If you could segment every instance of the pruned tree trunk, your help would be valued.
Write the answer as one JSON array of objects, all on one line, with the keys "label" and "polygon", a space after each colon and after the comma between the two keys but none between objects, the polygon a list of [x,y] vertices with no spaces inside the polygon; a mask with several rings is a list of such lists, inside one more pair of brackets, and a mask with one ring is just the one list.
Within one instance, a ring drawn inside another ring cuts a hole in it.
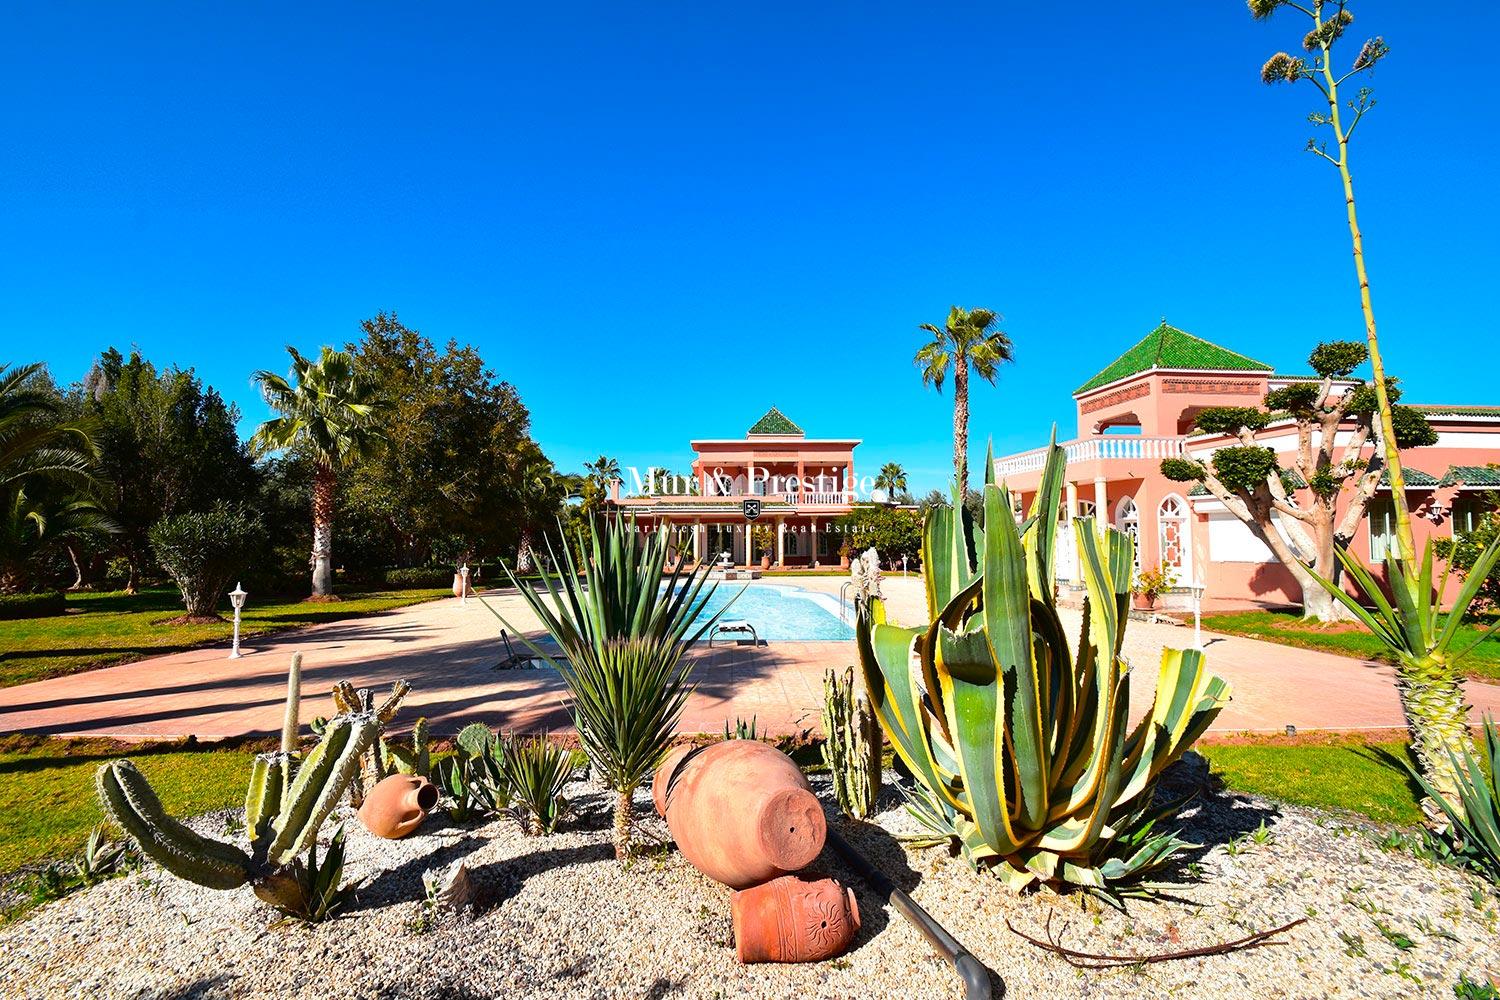
[{"label": "pruned tree trunk", "polygon": [[614,829],[613,833],[616,858],[623,861],[630,855],[633,802],[632,790],[624,790],[617,793],[614,815]]},{"label": "pruned tree trunk", "polygon": [[333,594],[332,539],[336,481],[333,469],[320,465],[315,472],[312,495],[313,511],[313,534],[311,556],[312,580],[312,597],[316,599],[331,599]]},{"label": "pruned tree trunk", "polygon": [[958,487],[958,500],[961,504],[967,494],[968,455],[968,423],[969,415],[967,362],[961,357],[955,359],[954,388],[954,417],[953,422],[955,479]]},{"label": "pruned tree trunk", "polygon": [[527,575],[534,572],[534,563],[532,543],[532,533],[528,528],[521,535],[516,558],[516,569],[517,575]]}]

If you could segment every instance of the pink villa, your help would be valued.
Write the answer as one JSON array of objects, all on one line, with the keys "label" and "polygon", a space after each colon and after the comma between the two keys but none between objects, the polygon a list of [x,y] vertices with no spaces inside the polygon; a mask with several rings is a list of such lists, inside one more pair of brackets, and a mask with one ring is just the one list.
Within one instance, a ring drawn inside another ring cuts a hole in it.
[{"label": "pink villa", "polygon": [[[1169,568],[1180,587],[1201,582],[1207,603],[1222,605],[1296,604],[1301,594],[1291,575],[1239,519],[1202,487],[1168,480],[1159,470],[1161,459],[1180,456],[1205,459],[1217,448],[1239,443],[1224,435],[1192,434],[1195,415],[1208,406],[1257,406],[1268,390],[1312,375],[1277,375],[1270,366],[1163,324],[1076,390],[1077,437],[1061,443],[1067,454],[1064,519],[1099,514],[1137,538],[1137,566]],[[1438,433],[1436,445],[1403,451],[1409,499],[1419,542],[1468,530],[1485,506],[1485,494],[1500,483],[1500,406],[1417,405]],[[1393,510],[1388,486],[1380,486],[1350,547],[1364,559],[1382,560],[1392,537]],[[1044,447],[995,459],[995,473],[1029,504],[1039,484]],[[1282,467],[1289,467],[1297,448],[1295,425],[1289,419],[1272,422],[1256,435],[1258,441],[1282,454]],[[1073,584],[1079,580],[1070,532],[1062,532],[1058,557],[1060,579]]]},{"label": "pink villa", "polygon": [[[855,498],[853,449],[861,443],[856,439],[812,439],[774,406],[740,438],[695,440],[690,443],[695,454],[688,489],[669,493],[659,482],[639,496],[622,496],[616,480],[611,503],[623,512],[634,515],[645,529],[677,531],[696,558],[715,563],[726,554],[737,565],[748,566],[768,555],[776,566],[814,566],[838,562],[841,539],[832,530],[833,519],[850,511]],[[776,540],[769,549],[756,545],[751,528],[767,526]]]}]

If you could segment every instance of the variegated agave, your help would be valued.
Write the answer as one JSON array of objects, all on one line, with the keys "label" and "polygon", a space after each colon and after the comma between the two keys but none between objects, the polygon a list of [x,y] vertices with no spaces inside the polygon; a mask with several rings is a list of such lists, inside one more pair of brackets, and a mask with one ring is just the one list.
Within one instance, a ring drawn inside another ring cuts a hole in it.
[{"label": "variegated agave", "polygon": [[1030,517],[1018,525],[1007,490],[986,474],[983,527],[971,524],[961,505],[934,508],[924,525],[923,558],[930,626],[913,630],[889,624],[879,598],[864,603],[856,633],[865,679],[883,728],[918,782],[911,810],[940,839],[955,841],[972,864],[992,871],[1018,890],[1034,883],[1082,885],[1111,898],[1150,891],[1143,878],[1188,846],[1173,833],[1154,832],[1156,824],[1182,804],[1153,807],[1157,778],[1208,726],[1229,698],[1228,684],[1206,671],[1200,651],[1164,650],[1152,710],[1133,730],[1127,724],[1131,668],[1121,655],[1134,549],[1129,536],[1085,518],[1074,522],[1078,555],[1088,593],[1076,660],[1064,635],[1054,599],[1054,549],[1059,495],[1065,462],[1062,449],[1052,446]]}]

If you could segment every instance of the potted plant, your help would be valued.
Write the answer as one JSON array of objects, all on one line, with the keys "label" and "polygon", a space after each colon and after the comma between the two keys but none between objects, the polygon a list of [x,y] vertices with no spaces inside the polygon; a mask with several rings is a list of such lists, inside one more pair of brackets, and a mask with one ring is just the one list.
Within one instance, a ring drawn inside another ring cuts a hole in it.
[{"label": "potted plant", "polygon": [[849,569],[851,559],[855,552],[855,545],[851,538],[846,537],[839,548],[840,564],[840,569]]},{"label": "potted plant", "polygon": [[752,541],[761,554],[761,566],[763,570],[768,570],[772,563],[772,553],[775,543],[775,534],[769,525],[757,525],[752,530]]},{"label": "potted plant", "polygon": [[1132,589],[1135,605],[1138,609],[1147,610],[1153,609],[1159,596],[1172,588],[1175,583],[1174,575],[1169,567],[1162,565],[1155,568],[1142,571],[1137,577]]}]

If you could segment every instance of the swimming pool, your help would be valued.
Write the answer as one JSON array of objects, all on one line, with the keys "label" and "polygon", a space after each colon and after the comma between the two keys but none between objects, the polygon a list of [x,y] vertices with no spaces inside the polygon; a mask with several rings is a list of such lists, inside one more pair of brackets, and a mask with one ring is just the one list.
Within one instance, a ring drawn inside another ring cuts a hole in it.
[{"label": "swimming pool", "polygon": [[837,641],[853,639],[853,628],[840,618],[838,598],[798,587],[760,584],[745,584],[729,581],[719,582],[700,613],[699,620],[706,620],[732,600],[733,604],[725,614],[725,620],[748,620],[755,628],[759,638],[768,642],[784,641]]}]

